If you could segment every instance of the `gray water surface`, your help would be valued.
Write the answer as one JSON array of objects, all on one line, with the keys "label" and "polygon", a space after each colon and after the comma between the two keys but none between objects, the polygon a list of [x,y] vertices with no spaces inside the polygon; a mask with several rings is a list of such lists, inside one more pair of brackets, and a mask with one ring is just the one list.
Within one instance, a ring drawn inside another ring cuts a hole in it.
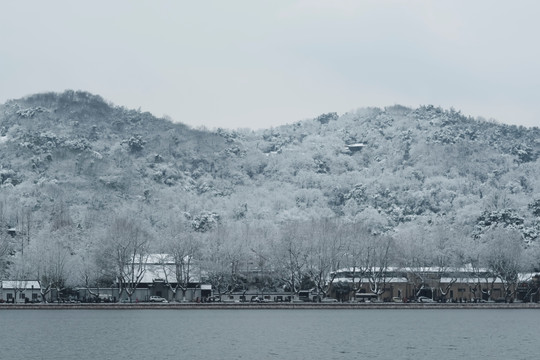
[{"label": "gray water surface", "polygon": [[101,360],[152,359],[423,359],[537,359],[540,349],[540,312],[536,310],[9,310],[0,312],[0,359],[97,359]]}]

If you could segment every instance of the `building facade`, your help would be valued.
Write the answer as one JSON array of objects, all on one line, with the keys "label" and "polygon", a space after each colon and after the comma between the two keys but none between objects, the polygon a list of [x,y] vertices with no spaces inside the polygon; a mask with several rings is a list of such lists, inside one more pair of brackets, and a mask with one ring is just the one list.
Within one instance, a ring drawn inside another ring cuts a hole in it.
[{"label": "building facade", "polygon": [[341,301],[415,301],[421,298],[425,301],[446,302],[482,302],[486,301],[507,302],[519,301],[528,302],[540,302],[540,274],[532,273],[520,274],[511,282],[506,282],[484,270],[474,270],[466,268],[451,270],[436,268],[389,268],[384,271],[365,271],[361,272],[356,269],[341,269],[336,273],[331,285],[329,295]]},{"label": "building facade", "polygon": [[24,280],[8,280],[4,281],[0,281],[0,302],[13,303],[18,303],[39,302],[41,298],[40,286],[38,281]]}]

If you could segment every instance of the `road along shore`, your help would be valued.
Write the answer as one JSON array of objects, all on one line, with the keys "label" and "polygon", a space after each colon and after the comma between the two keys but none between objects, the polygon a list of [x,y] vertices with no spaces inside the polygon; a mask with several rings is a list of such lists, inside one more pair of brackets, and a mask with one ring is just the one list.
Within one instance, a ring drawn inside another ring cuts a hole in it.
[{"label": "road along shore", "polygon": [[28,304],[0,304],[0,311],[3,310],[139,310],[152,309],[175,310],[206,310],[215,309],[246,310],[269,309],[333,309],[337,310],[350,309],[381,309],[393,310],[416,309],[469,309],[473,310],[488,309],[540,309],[540,303],[228,303],[224,302],[208,303],[186,303],[172,302],[170,303],[102,303],[98,304],[92,303],[50,303]]}]

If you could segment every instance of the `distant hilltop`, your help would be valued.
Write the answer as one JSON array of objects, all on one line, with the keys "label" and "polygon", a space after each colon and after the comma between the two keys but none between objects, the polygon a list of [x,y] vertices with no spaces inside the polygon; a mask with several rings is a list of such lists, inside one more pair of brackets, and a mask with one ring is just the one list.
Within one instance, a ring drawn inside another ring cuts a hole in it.
[{"label": "distant hilltop", "polygon": [[[314,119],[260,131],[238,130],[201,131],[142,112],[113,105],[97,95],[79,91],[67,91],[63,93],[44,93],[9,101],[1,106],[0,127],[1,164],[0,179],[6,197],[25,199],[18,206],[32,210],[38,219],[41,212],[51,214],[60,201],[73,219],[94,218],[143,203],[160,213],[173,208],[193,220],[211,214],[223,224],[263,219],[276,225],[288,220],[305,221],[320,218],[337,217],[347,221],[363,220],[377,232],[388,232],[405,224],[423,226],[441,218],[459,228],[477,228],[481,219],[501,217],[499,224],[507,226],[505,218],[516,216],[526,239],[537,238],[534,200],[539,200],[538,161],[540,150],[540,129],[492,123],[463,116],[458,112],[429,106],[412,109],[401,106],[362,109],[339,116],[335,113],[324,114]],[[9,226],[14,226],[11,215],[4,215]],[[105,223],[109,215],[98,221]]]}]

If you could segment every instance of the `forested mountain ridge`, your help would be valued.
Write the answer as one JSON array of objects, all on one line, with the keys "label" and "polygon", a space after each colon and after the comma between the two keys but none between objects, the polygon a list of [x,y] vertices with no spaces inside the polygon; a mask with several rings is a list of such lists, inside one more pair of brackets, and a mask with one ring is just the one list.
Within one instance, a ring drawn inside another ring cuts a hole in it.
[{"label": "forested mountain ridge", "polygon": [[171,222],[181,222],[185,232],[204,233],[220,228],[257,228],[254,238],[271,237],[260,232],[275,233],[286,224],[337,218],[344,223],[361,223],[373,234],[420,232],[438,223],[449,229],[461,229],[473,238],[494,225],[518,229],[526,243],[537,241],[540,235],[540,129],[512,126],[466,117],[455,111],[428,106],[412,109],[400,106],[362,109],[341,115],[330,113],[312,119],[261,131],[196,129],[142,112],[113,105],[98,96],[83,92],[67,91],[61,94],[45,93],[8,101],[0,107],[0,220],[4,238],[8,229],[15,229],[29,238],[58,234],[72,244],[74,251],[97,238],[102,238],[115,217],[122,216],[134,219],[151,237],[160,238],[163,232],[171,232]]}]

